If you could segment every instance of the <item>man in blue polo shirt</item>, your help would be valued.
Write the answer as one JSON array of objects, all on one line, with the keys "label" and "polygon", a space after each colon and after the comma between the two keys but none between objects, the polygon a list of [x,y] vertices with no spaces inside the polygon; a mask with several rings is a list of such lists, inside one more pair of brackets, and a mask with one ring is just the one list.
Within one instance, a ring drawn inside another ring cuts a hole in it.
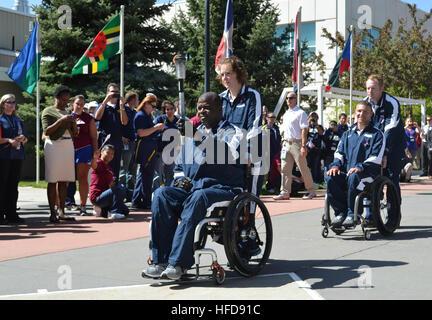
[{"label": "man in blue polo shirt", "polygon": [[114,158],[109,164],[113,171],[115,177],[118,179],[120,170],[121,157],[123,149],[123,142],[122,138],[123,134],[122,129],[122,125],[124,126],[128,124],[128,119],[124,105],[124,99],[120,99],[120,93],[119,86],[114,83],[110,83],[107,87],[107,93],[105,99],[99,106],[95,114],[95,120],[99,122],[99,146],[102,144],[106,137],[110,134],[111,136],[107,143],[113,145],[115,148],[115,153]]}]

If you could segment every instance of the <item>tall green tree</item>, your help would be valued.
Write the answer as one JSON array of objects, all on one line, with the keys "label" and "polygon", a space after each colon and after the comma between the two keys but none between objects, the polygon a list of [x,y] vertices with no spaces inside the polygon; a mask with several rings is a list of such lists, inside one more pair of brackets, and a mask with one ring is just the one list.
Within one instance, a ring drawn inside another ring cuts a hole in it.
[{"label": "tall green tree", "polygon": [[[290,38],[290,27],[278,35],[277,24],[279,20],[279,10],[268,0],[237,0],[233,2],[234,10],[233,45],[235,55],[244,60],[249,76],[249,85],[258,90],[262,96],[263,102],[270,110],[274,108],[283,89],[291,84],[291,76],[293,65],[293,53],[287,48]],[[178,36],[177,49],[187,56],[186,97],[190,110],[190,114],[194,112],[193,105],[204,89],[205,5],[205,1],[195,0],[187,0],[187,9],[179,13],[170,24]],[[215,55],[224,30],[224,24],[226,4],[226,0],[212,0],[210,6],[210,90],[221,93],[224,89],[216,78],[214,67]],[[311,64],[316,61],[316,55],[305,55],[306,64],[305,71],[305,82],[310,81]]]}]

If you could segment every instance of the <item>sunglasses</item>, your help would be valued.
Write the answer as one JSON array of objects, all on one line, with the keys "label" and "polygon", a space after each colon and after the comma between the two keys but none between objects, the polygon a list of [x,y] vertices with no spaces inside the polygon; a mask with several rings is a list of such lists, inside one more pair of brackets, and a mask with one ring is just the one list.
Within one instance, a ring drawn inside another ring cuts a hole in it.
[{"label": "sunglasses", "polygon": [[16,104],[16,101],[5,101],[5,104]]},{"label": "sunglasses", "polygon": [[174,108],[167,108],[164,110],[169,111],[173,111],[176,109]]},{"label": "sunglasses", "polygon": [[276,117],[274,116],[270,117],[268,117],[266,118],[272,119],[276,119]]},{"label": "sunglasses", "polygon": [[291,100],[296,99],[296,97],[287,97],[287,100]]},{"label": "sunglasses", "polygon": [[152,107],[155,108],[157,107],[157,104],[151,104]]}]

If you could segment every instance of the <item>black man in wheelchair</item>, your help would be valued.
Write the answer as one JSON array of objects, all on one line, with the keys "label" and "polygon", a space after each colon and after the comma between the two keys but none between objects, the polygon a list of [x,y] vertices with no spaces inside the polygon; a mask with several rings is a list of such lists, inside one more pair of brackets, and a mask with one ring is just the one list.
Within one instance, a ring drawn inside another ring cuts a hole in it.
[{"label": "black man in wheelchair", "polygon": [[[350,228],[355,227],[354,212],[355,200],[358,194],[363,191],[365,187],[365,183],[372,183],[381,173],[381,166],[385,148],[385,143],[384,134],[379,129],[375,128],[371,122],[373,111],[369,102],[362,101],[357,104],[355,112],[357,120],[357,124],[353,126],[347,131],[343,135],[334,156],[334,160],[326,173],[327,193],[327,197],[330,205],[334,210],[336,217],[332,222],[332,227],[337,228],[341,227]],[[365,216],[366,225],[373,226],[373,219],[369,216]]]},{"label": "black man in wheelchair", "polygon": [[[242,131],[222,119],[222,103],[220,98],[216,93],[208,92],[200,97],[197,104],[198,115],[202,123],[197,129],[193,137],[186,136],[181,150],[177,157],[173,184],[169,187],[161,187],[155,191],[152,203],[152,216],[151,235],[153,264],[143,271],[143,275],[154,279],[163,278],[174,280],[179,280],[194,263],[193,246],[195,229],[199,222],[205,217],[207,208],[219,202],[230,201],[243,190],[246,166],[240,163],[239,146],[243,136]],[[184,123],[179,128],[181,133]]]}]

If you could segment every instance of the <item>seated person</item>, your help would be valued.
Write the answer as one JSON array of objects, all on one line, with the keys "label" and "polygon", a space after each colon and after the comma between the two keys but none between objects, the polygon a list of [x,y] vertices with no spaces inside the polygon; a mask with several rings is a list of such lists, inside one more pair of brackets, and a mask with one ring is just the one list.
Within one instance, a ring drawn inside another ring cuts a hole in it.
[{"label": "seated person", "polygon": [[[380,175],[381,164],[385,148],[385,142],[383,133],[378,129],[374,127],[370,120],[373,114],[371,105],[366,101],[362,101],[357,104],[355,112],[357,119],[357,124],[344,133],[337,150],[334,155],[334,160],[331,164],[326,176],[328,201],[335,212],[336,217],[333,222],[332,227],[354,227],[354,209],[355,199],[358,194],[364,190],[365,184],[373,182],[376,177]],[[366,216],[366,223],[372,223],[371,217]]]},{"label": "seated person", "polygon": [[[226,121],[222,121],[222,103],[220,98],[216,93],[210,92],[204,94],[198,99],[197,109],[202,125],[198,127],[195,137],[202,135],[199,140],[187,136],[181,151],[176,160],[174,186],[156,189],[152,203],[152,225],[151,230],[153,265],[143,271],[143,275],[154,278],[166,277],[173,280],[179,279],[194,262],[193,250],[194,232],[197,225],[205,216],[208,207],[217,202],[230,201],[243,190],[245,174],[244,172],[245,166],[237,163],[239,145],[236,141],[241,141],[241,132]],[[212,158],[210,154],[215,150],[211,147],[202,151],[203,145],[213,142],[219,152],[212,154],[219,159]],[[222,151],[225,156],[224,163],[220,165],[220,155]],[[177,224],[180,217],[181,222]]]},{"label": "seated person", "polygon": [[113,160],[115,151],[114,146],[108,144],[103,147],[101,151],[99,150],[95,152],[91,165],[92,169],[91,176],[90,194],[89,199],[94,205],[94,209],[96,216],[108,217],[112,219],[119,219],[124,217],[129,214],[129,210],[124,203],[126,192],[125,188],[116,181],[113,171],[109,165],[109,162]]}]

